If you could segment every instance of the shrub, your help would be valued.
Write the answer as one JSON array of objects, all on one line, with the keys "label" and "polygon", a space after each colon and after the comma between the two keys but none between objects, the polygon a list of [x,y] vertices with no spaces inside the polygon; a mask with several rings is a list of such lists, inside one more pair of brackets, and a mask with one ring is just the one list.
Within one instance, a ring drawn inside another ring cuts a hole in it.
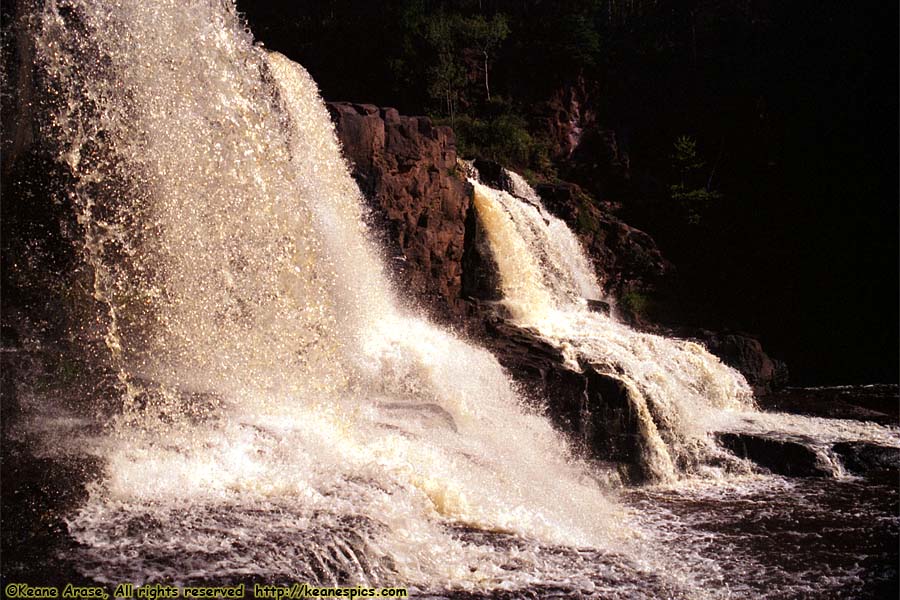
[{"label": "shrub", "polygon": [[712,188],[712,180],[715,169],[706,176],[705,171],[706,163],[698,153],[696,140],[690,136],[682,135],[677,138],[673,144],[672,165],[677,181],[669,186],[670,197],[678,206],[685,221],[690,225],[699,225],[707,211],[714,202],[721,199],[722,195]]},{"label": "shrub", "polygon": [[620,300],[622,306],[628,311],[637,316],[646,316],[652,305],[652,300],[645,294],[634,290],[624,293]]},{"label": "shrub", "polygon": [[[516,166],[528,164],[533,142],[524,119],[516,115],[504,114],[494,118],[484,119],[463,115],[457,116],[452,124],[457,138],[457,148],[460,155],[469,158],[480,158],[497,162],[504,165]],[[450,124],[447,120],[441,120],[446,124]]]}]

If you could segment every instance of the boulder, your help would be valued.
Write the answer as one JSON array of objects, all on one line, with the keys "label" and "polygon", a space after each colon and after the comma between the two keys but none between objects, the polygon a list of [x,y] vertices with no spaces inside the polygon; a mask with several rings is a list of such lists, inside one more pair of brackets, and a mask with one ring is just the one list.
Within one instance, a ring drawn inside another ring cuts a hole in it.
[{"label": "boulder", "polygon": [[789,387],[757,397],[760,407],[769,410],[827,418],[853,419],[871,421],[885,425],[896,425],[900,417],[900,387],[896,384],[880,384],[878,385],[818,387],[810,388]]},{"label": "boulder", "polygon": [[541,407],[546,407],[548,415],[559,429],[568,434],[578,447],[594,459],[618,463],[620,474],[627,482],[644,482],[650,474],[642,460],[642,448],[639,424],[624,386],[618,379],[600,372],[588,363],[580,364],[577,370],[565,362],[560,350],[539,337],[535,332],[512,325],[497,313],[485,319],[481,343],[493,352],[499,361],[509,372],[525,394]]},{"label": "boulder", "polygon": [[771,358],[763,349],[759,340],[752,335],[744,332],[714,331],[699,329],[680,328],[671,332],[676,335],[693,339],[699,342],[726,364],[736,369],[742,373],[757,395],[768,394],[785,386],[789,376],[787,366],[781,361]]},{"label": "boulder", "polygon": [[620,297],[628,291],[640,290],[648,292],[667,285],[667,281],[674,273],[674,268],[662,255],[655,242],[648,234],[625,223],[609,211],[601,209],[574,183],[539,184],[536,189],[547,209],[563,221],[577,234],[600,275],[607,293]]},{"label": "boulder", "polygon": [[832,449],[839,457],[845,469],[854,474],[867,476],[888,475],[895,481],[900,470],[900,448],[883,446],[867,442],[857,441],[859,442],[843,442],[835,444]]},{"label": "boulder", "polygon": [[498,189],[509,191],[508,180],[504,172],[504,167],[496,162],[484,159],[476,158],[473,163],[478,175],[478,180],[488,186]]},{"label": "boulder", "polygon": [[833,473],[820,463],[817,455],[813,448],[798,441],[765,436],[756,434],[727,432],[717,434],[717,439],[721,445],[739,457],[748,459],[776,474],[795,477],[829,477]]},{"label": "boulder", "polygon": [[592,299],[587,299],[587,305],[590,310],[602,314],[609,315],[611,310],[611,306],[608,302],[600,300]]},{"label": "boulder", "polygon": [[462,263],[462,271],[461,294],[467,300],[478,300],[497,301],[502,299],[499,274],[493,252],[480,221],[477,216],[474,204],[470,204],[466,217],[465,226],[465,239]]}]

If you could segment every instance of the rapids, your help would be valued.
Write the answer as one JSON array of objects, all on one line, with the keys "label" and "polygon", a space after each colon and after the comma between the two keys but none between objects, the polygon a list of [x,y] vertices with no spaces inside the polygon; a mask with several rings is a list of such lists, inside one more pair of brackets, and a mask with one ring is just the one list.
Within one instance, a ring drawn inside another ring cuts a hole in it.
[{"label": "rapids", "polygon": [[[366,205],[348,170],[316,84],[301,66],[256,44],[229,0],[44,0],[29,14],[43,145],[65,171],[64,194],[40,200],[70,206],[77,222],[76,249],[89,277],[77,335],[97,334],[104,352],[87,356],[114,374],[114,399],[82,392],[91,386],[50,385],[28,376],[17,389],[22,413],[13,441],[33,443],[39,461],[90,461],[98,466],[84,498],[72,503],[52,564],[94,582],[186,584],[239,582],[400,585],[422,594],[484,597],[523,594],[615,598],[740,596],[758,592],[750,580],[764,568],[746,557],[747,570],[715,556],[727,543],[700,528],[680,507],[699,497],[715,514],[715,494],[747,499],[758,491],[791,487],[718,448],[713,432],[752,427],[831,440],[868,439],[899,446],[896,428],[760,413],[743,378],[695,343],[642,333],[587,309],[586,299],[602,298],[602,286],[572,230],[547,211],[521,177],[509,172],[510,191],[493,190],[473,179],[474,201],[498,262],[502,291],[513,320],[561,348],[575,369],[584,360],[625,382],[640,420],[645,460],[657,483],[642,490],[623,490],[598,466],[585,461],[522,395],[491,353],[400,308],[397,289],[366,229]],[[820,590],[840,589],[859,575],[849,566]],[[710,457],[728,457],[729,469],[711,466]]]}]

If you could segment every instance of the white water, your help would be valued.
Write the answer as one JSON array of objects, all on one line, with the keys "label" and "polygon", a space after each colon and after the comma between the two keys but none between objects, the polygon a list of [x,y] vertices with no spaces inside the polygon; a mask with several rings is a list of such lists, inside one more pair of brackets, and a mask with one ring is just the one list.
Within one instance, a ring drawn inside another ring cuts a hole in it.
[{"label": "white water", "polygon": [[[397,309],[389,280],[363,227],[361,197],[347,170],[314,83],[299,65],[255,47],[228,2],[210,0],[50,1],[35,19],[36,58],[54,115],[47,131],[74,180],[69,197],[83,231],[83,255],[94,276],[91,292],[104,311],[99,325],[120,385],[123,406],[100,436],[63,414],[41,423],[56,445],[98,454],[106,465],[87,502],[69,520],[80,571],[100,581],[225,582],[256,577],[269,582],[303,581],[485,590],[556,584],[606,597],[660,595],[647,581],[664,576],[666,595],[706,595],[697,586],[717,582],[714,568],[685,552],[667,550],[602,488],[599,475],[571,457],[565,440],[543,418],[528,411],[493,356]],[[504,292],[516,318],[565,348],[573,360],[587,357],[627,379],[645,423],[648,461],[662,477],[675,475],[679,458],[695,446],[709,452],[705,420],[713,406],[747,408],[744,382],[697,346],[641,334],[585,310],[583,297],[598,297],[600,288],[574,236],[531,198],[530,208],[479,187],[479,210],[495,216],[502,273],[522,275],[520,286],[504,275]],[[570,547],[565,554],[546,544]]]},{"label": "white water", "polygon": [[569,456],[567,442],[541,417],[527,411],[493,356],[397,309],[388,280],[363,227],[361,198],[345,166],[326,110],[308,73],[282,56],[255,48],[228,3],[209,1],[85,1],[48,3],[37,21],[36,44],[40,71],[55,91],[53,138],[76,183],[70,197],[84,231],[84,256],[94,273],[93,295],[104,307],[104,336],[121,385],[124,407],[104,436],[79,442],[105,460],[105,474],[68,527],[82,546],[81,569],[101,581],[178,582],[258,576],[268,580],[401,583],[430,587],[487,587],[566,579],[566,572],[548,573],[539,551],[525,548],[511,554],[460,540],[453,526],[512,533],[532,542],[628,549],[632,532],[617,525],[623,514],[587,469]]},{"label": "white water", "polygon": [[867,439],[889,445],[900,445],[896,431],[870,424],[756,412],[751,391],[743,376],[695,343],[639,332],[609,316],[589,310],[586,299],[602,298],[601,286],[585,253],[573,232],[562,221],[547,212],[535,191],[516,173],[504,171],[506,191],[493,189],[472,178],[474,201],[499,270],[503,301],[518,326],[532,329],[563,351],[573,369],[581,371],[581,361],[624,383],[633,409],[638,418],[645,466],[658,481],[671,481],[690,473],[719,477],[722,473],[710,463],[737,465],[716,444],[711,433],[730,430],[798,437],[822,447],[822,460],[831,463],[824,450],[833,441]]},{"label": "white water", "polygon": [[499,268],[503,299],[518,326],[531,328],[563,350],[574,369],[580,370],[579,360],[585,360],[600,371],[623,381],[640,424],[645,465],[657,479],[674,479],[680,470],[700,466],[697,461],[709,453],[718,453],[705,421],[719,409],[749,410],[752,405],[752,392],[742,376],[694,343],[638,332],[608,316],[589,310],[584,296],[599,297],[601,288],[577,239],[562,221],[548,214],[534,191],[517,175],[509,172],[513,193],[492,189],[470,178],[475,190],[475,204]]}]

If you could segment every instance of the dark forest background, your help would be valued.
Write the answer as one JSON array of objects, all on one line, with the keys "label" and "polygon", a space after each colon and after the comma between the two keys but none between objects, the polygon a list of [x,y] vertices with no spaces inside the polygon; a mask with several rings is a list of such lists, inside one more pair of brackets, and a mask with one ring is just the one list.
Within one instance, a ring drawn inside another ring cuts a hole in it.
[{"label": "dark forest background", "polygon": [[[238,4],[257,40],[306,66],[327,98],[392,106],[407,114],[426,114],[455,127],[462,156],[494,159],[525,173],[533,181],[567,180],[579,184],[594,202],[614,207],[624,219],[650,233],[679,271],[683,320],[695,325],[735,328],[757,333],[770,354],[788,361],[794,383],[894,382],[898,381],[898,6],[897,2],[828,0],[601,0],[591,1],[491,0],[448,2],[421,0],[302,2],[286,0],[240,0]],[[560,109],[571,116],[574,97],[584,125],[582,143],[573,154],[559,145]]]}]

